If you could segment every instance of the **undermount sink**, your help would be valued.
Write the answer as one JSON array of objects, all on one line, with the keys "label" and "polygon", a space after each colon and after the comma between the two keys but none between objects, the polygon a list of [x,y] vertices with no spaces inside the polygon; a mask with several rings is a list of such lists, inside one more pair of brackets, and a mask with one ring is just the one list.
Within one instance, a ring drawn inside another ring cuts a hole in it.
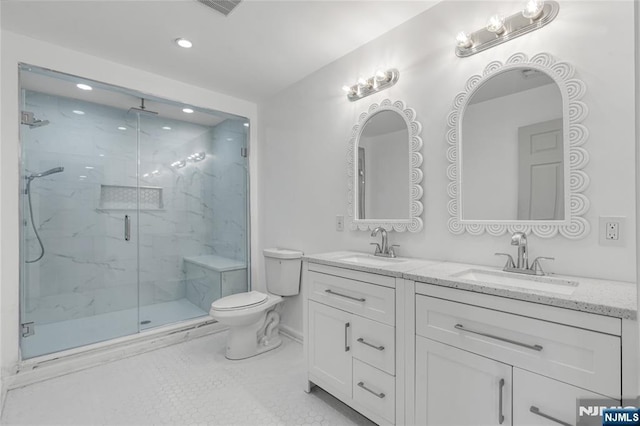
[{"label": "undermount sink", "polygon": [[470,269],[451,275],[454,277],[461,279],[494,286],[509,288],[519,288],[529,290],[540,291],[566,295],[571,295],[576,289],[579,284],[579,282],[545,276],[527,275],[508,272],[474,269]]},{"label": "undermount sink", "polygon": [[409,259],[395,258],[389,258],[363,254],[356,255],[350,255],[346,257],[338,259],[341,261],[360,265],[369,266],[390,266],[398,264],[407,262]]}]

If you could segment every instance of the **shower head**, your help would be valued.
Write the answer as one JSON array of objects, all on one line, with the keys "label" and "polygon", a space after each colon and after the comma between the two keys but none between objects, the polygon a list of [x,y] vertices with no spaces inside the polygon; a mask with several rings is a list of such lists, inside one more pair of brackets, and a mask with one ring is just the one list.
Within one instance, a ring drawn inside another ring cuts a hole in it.
[{"label": "shower head", "polygon": [[37,178],[39,178],[53,174],[62,172],[64,171],[64,167],[56,167],[40,173],[31,174],[31,175],[26,178],[30,180]]},{"label": "shower head", "polygon": [[154,116],[158,115],[158,112],[153,111],[146,109],[145,104],[145,99],[141,97],[141,103],[140,107],[131,107],[128,111],[128,113],[135,113],[150,116]]}]

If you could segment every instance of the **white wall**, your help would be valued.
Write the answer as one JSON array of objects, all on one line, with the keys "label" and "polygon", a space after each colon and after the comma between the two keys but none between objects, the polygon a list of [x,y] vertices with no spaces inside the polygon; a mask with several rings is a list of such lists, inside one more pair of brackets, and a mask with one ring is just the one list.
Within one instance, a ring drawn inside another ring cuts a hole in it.
[{"label": "white wall", "polygon": [[[1,367],[4,378],[14,373],[18,360],[19,291],[18,231],[19,227],[18,195],[19,179],[18,161],[19,151],[19,98],[18,63],[22,62],[141,91],[148,94],[197,106],[224,111],[249,118],[253,127],[257,125],[257,108],[255,104],[190,85],[58,46],[5,31],[1,39],[1,83],[2,97],[0,107],[2,122],[0,152],[0,246],[0,295],[1,299],[0,312],[0,347]],[[253,218],[257,213],[257,163],[251,160]],[[254,158],[257,154],[256,133],[250,131],[250,149]],[[251,218],[253,230],[257,229],[257,221]],[[252,277],[256,272],[256,265],[252,269]],[[259,245],[254,241],[253,248]]]},{"label": "white wall", "polygon": [[[260,238],[262,246],[278,246],[302,249],[306,254],[345,249],[369,251],[372,240],[367,232],[335,232],[335,215],[347,213],[345,165],[348,139],[353,125],[370,104],[384,99],[401,100],[414,109],[423,125],[424,155],[424,229],[418,233],[392,233],[390,242],[401,245],[399,255],[500,266],[502,261],[494,256],[494,252],[510,250],[509,237],[454,235],[448,232],[446,157],[446,120],[454,99],[472,74],[480,74],[490,60],[504,61],[515,52],[524,52],[530,56],[544,51],[575,66],[577,77],[586,81],[587,93],[584,99],[591,111],[584,122],[591,134],[585,146],[592,156],[585,170],[591,176],[591,184],[585,193],[592,202],[586,217],[593,227],[587,238],[575,242],[559,236],[552,239],[530,238],[531,256],[554,256],[557,260],[548,267],[551,272],[628,281],[635,281],[635,227],[634,96],[633,3],[628,0],[618,2],[560,1],[560,12],[555,21],[542,29],[463,60],[454,55],[454,36],[462,29],[472,31],[483,26],[488,16],[498,12],[513,13],[522,7],[522,2],[446,1],[320,70],[260,105],[260,131],[261,149]],[[385,67],[397,67],[400,72],[400,81],[390,89],[356,102],[348,102],[340,88]],[[625,247],[603,247],[598,245],[598,219],[600,215],[628,216]],[[301,297],[290,300],[283,314],[283,324],[301,331]]]}]

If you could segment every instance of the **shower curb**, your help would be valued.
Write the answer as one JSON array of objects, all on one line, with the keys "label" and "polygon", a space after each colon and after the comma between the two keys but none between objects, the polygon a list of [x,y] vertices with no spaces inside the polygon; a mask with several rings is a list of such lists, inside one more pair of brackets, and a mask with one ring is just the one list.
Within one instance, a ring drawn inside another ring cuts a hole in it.
[{"label": "shower curb", "polygon": [[175,325],[145,332],[137,336],[130,336],[118,339],[114,341],[104,342],[51,355],[39,357],[20,363],[15,375],[4,377],[3,384],[7,391],[44,381],[147,352],[224,331],[229,329],[210,318],[186,324]]}]

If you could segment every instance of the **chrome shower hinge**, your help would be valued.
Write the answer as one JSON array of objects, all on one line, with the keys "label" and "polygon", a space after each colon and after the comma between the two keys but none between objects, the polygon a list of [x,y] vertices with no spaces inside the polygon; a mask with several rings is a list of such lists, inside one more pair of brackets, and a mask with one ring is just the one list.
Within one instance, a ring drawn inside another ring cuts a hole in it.
[{"label": "chrome shower hinge", "polygon": [[29,322],[27,323],[23,323],[21,324],[22,330],[22,337],[27,337],[31,336],[35,334],[35,323],[33,322]]}]

